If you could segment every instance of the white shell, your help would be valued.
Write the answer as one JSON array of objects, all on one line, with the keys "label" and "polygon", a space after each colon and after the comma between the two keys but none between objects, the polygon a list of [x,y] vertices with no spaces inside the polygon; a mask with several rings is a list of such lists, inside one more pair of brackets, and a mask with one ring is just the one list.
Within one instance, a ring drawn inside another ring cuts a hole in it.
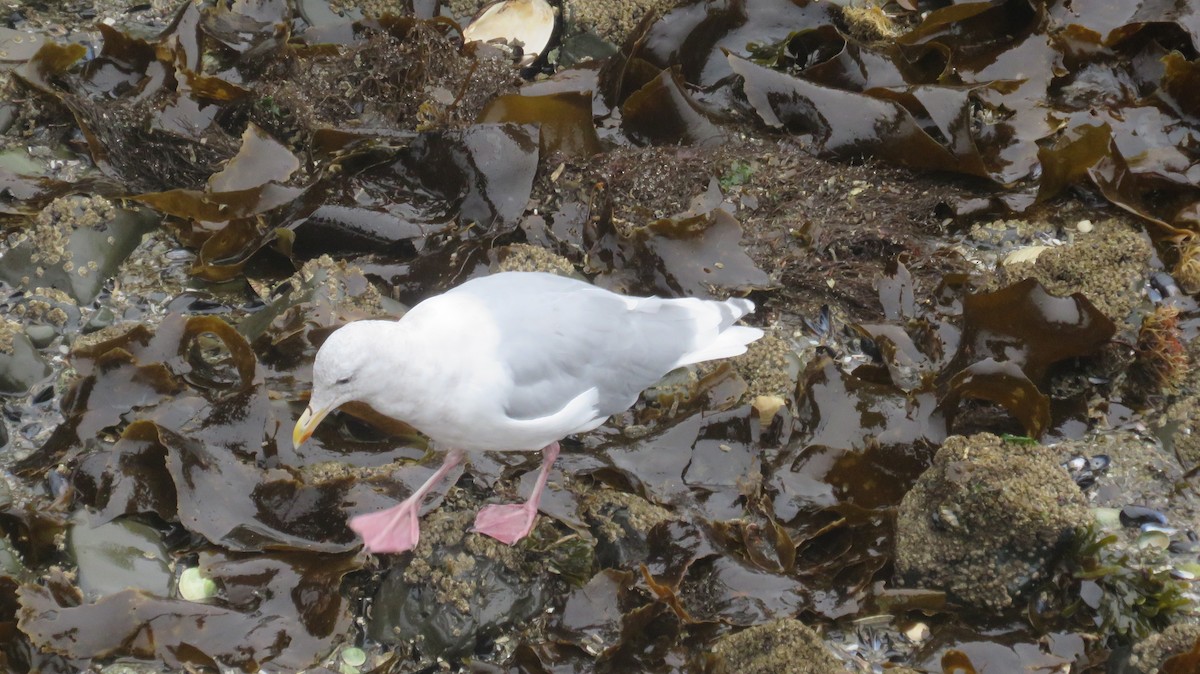
[{"label": "white shell", "polygon": [[774,395],[759,395],[753,400],[752,405],[753,409],[759,414],[760,422],[763,426],[769,425],[777,413],[787,403],[782,397]]},{"label": "white shell", "polygon": [[202,602],[216,596],[218,589],[215,582],[211,579],[203,575],[198,567],[189,567],[182,572],[178,582],[178,590],[181,597],[189,601]]},{"label": "white shell", "polygon": [[1139,536],[1136,545],[1140,549],[1146,549],[1150,548],[1165,549],[1169,547],[1170,541],[1170,537],[1165,532],[1153,530],[1143,531]]},{"label": "white shell", "polygon": [[1121,527],[1119,515],[1120,510],[1115,508],[1099,507],[1093,509],[1093,516],[1102,529],[1115,529]]},{"label": "white shell", "polygon": [[464,29],[463,35],[466,42],[502,40],[506,42],[517,42],[521,44],[524,52],[523,64],[531,63],[547,48],[553,33],[555,22],[554,9],[544,0],[502,0],[486,8]]},{"label": "white shell", "polygon": [[1004,266],[1021,263],[1029,263],[1034,262],[1041,253],[1050,248],[1051,246],[1039,245],[1021,248],[1013,251],[1006,256],[1003,261]]},{"label": "white shell", "polygon": [[927,624],[920,622],[916,622],[903,630],[903,634],[914,644],[918,644],[928,639],[931,635],[931,631]]}]

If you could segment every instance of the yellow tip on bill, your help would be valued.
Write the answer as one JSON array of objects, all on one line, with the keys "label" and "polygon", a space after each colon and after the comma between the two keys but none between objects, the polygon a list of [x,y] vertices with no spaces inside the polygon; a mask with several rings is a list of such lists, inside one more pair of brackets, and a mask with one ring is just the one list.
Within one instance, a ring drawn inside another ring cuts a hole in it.
[{"label": "yellow tip on bill", "polygon": [[310,438],[316,428],[327,414],[327,411],[323,410],[317,413],[313,412],[311,407],[307,407],[296,423],[293,432],[293,445],[297,448]]}]

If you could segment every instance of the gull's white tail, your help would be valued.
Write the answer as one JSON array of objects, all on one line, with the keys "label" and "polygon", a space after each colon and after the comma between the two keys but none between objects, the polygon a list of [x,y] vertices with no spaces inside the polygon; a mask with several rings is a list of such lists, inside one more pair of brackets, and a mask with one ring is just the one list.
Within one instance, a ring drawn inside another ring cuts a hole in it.
[{"label": "gull's white tail", "polygon": [[747,326],[733,325],[738,319],[754,311],[755,306],[752,301],[742,298],[733,298],[720,302],[690,298],[668,301],[686,306],[699,328],[694,348],[682,356],[676,367],[740,355],[746,352],[747,345],[761,338],[764,333],[761,329]]}]

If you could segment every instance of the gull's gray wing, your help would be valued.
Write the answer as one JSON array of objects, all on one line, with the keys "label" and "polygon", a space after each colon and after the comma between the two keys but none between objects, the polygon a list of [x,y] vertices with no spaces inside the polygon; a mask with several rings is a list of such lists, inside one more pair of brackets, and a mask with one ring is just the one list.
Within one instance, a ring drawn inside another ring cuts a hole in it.
[{"label": "gull's gray wing", "polygon": [[594,387],[598,392],[597,420],[631,407],[640,392],[680,364],[688,354],[707,345],[698,341],[698,336],[708,341],[744,313],[720,302],[625,297],[575,280],[542,273],[506,273],[475,279],[449,292],[472,294],[486,306],[499,331],[496,359],[511,373],[511,389],[503,392],[506,412],[512,419],[529,420],[552,415],[573,399]]}]

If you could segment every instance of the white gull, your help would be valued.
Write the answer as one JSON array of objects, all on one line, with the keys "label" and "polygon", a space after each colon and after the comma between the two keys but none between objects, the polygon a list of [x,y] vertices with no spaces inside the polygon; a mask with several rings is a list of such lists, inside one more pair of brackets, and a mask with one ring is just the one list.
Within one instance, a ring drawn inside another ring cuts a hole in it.
[{"label": "white gull", "polygon": [[416,305],[398,321],[367,320],[350,323],[331,334],[316,354],[311,401],[293,429],[296,446],[308,439],[323,417],[341,405],[354,401],[366,404],[383,415],[406,422],[449,451],[441,467],[418,490],[394,508],[353,518],[350,523],[371,552],[402,552],[416,545],[419,535],[418,512],[426,494],[472,451],[543,451],[543,461],[533,493],[525,504],[487,506],[477,514],[474,530],[513,545],[533,528],[541,495],[563,436],[590,431],[634,404],[641,392],[678,367],[738,355],[763,334],[761,329],[733,324],[755,308],[749,300],[736,298],[723,301],[631,297],[604,290],[581,281],[539,272],[506,272],[472,280]]}]

